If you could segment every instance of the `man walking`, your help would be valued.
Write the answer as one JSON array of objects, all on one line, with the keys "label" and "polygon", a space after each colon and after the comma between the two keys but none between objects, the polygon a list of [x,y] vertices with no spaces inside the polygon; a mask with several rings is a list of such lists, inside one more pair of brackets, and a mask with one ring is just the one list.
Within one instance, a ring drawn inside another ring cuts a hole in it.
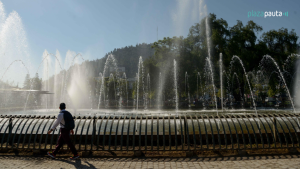
[{"label": "man walking", "polygon": [[73,154],[73,156],[69,158],[71,159],[75,159],[79,158],[79,157],[74,145],[72,143],[70,137],[70,132],[73,136],[74,132],[73,130],[75,126],[74,121],[72,116],[69,112],[65,110],[66,108],[66,107],[65,103],[61,103],[59,108],[60,108],[61,111],[59,112],[58,116],[51,129],[51,130],[48,131],[48,135],[49,134],[54,131],[56,127],[60,124],[60,135],[58,140],[57,145],[54,151],[52,152],[47,152],[47,153],[50,157],[55,158],[58,152],[65,142],[71,150]]}]

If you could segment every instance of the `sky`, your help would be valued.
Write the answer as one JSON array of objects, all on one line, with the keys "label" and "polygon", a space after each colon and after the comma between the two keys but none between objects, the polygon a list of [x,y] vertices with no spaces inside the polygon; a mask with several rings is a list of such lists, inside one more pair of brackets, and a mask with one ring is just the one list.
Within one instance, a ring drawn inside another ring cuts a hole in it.
[{"label": "sky", "polygon": [[[225,19],[231,28],[239,19],[245,24],[251,19],[263,28],[263,32],[273,29],[277,30],[282,27],[295,30],[298,36],[300,35],[300,0],[277,0],[269,1],[253,0],[249,1],[233,0],[211,0],[207,1],[193,0],[85,0],[0,0],[3,4],[7,16],[14,11],[20,16],[26,40],[26,46],[27,54],[31,63],[30,70],[31,74],[37,69],[42,60],[43,53],[46,49],[49,53],[55,53],[57,49],[62,56],[63,60],[68,50],[74,51],[76,53],[82,53],[83,58],[87,60],[92,60],[103,57],[107,53],[115,49],[131,45],[135,46],[138,43],[152,43],[164,37],[182,36],[187,37],[189,28],[203,18],[206,13],[215,13],[217,17]],[[248,17],[248,11],[276,11],[288,12],[288,17]],[[15,59],[19,59],[15,55]]]}]

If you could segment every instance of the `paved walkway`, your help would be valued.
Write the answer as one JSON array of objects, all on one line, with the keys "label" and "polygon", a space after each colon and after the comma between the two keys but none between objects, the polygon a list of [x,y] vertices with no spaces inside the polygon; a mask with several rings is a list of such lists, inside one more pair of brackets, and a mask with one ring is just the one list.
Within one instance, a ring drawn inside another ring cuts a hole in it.
[{"label": "paved walkway", "polygon": [[196,168],[300,168],[300,155],[286,155],[282,156],[266,156],[244,157],[234,157],[212,158],[82,158],[75,161],[64,158],[58,158],[54,160],[47,157],[26,157],[4,156],[0,156],[0,168],[26,168],[30,169],[37,168],[39,169],[42,168],[99,168],[117,169],[138,168],[136,169],[144,168],[166,168],[164,169],[173,168],[189,169]]}]

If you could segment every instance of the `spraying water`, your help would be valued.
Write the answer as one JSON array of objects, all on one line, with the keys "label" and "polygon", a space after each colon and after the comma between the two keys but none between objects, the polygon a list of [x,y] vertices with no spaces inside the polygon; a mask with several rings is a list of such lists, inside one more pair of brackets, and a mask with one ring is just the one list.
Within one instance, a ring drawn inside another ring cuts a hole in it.
[{"label": "spraying water", "polygon": [[[44,62],[44,73],[45,73],[44,77],[47,77],[44,79],[48,79],[44,82],[46,83],[45,86],[45,90],[48,91],[49,91],[49,56],[46,60],[46,62]],[[48,95],[49,96],[47,93],[46,98],[46,109],[48,109],[48,97],[49,99]]]},{"label": "spraying water", "polygon": [[209,59],[211,59],[211,55],[210,46],[211,48],[210,41],[210,27],[208,21],[208,16],[206,16],[206,21],[205,19],[206,23],[205,25],[206,27],[206,35],[207,43],[208,55]]},{"label": "spraying water", "polygon": [[[249,80],[248,75],[245,70],[243,63],[239,57],[237,56],[233,56],[232,58],[232,62],[234,59],[237,59],[241,65],[243,69],[244,73],[245,74],[248,85],[252,99],[253,105],[255,109],[256,115],[257,113],[257,111],[255,102],[252,90],[250,84]],[[232,64],[231,65],[232,67]]]},{"label": "spraying water", "polygon": [[[133,98],[135,99],[133,103],[133,109],[135,109],[136,105],[136,97],[137,99],[136,93],[138,92],[135,92]],[[138,73],[136,73],[135,80],[136,78],[135,82],[137,85]]]},{"label": "spraying water", "polygon": [[[107,90],[107,99],[108,101],[112,100],[116,101],[116,92],[115,83],[115,79],[112,73],[111,73],[109,77],[109,81],[107,85],[108,85]],[[112,95],[114,95],[113,99],[112,99],[110,91],[111,85],[113,85],[113,90],[114,94]]]},{"label": "spraying water", "polygon": [[198,78],[200,75],[199,71],[198,73],[197,71],[197,100],[199,97],[199,89],[198,82]]},{"label": "spraying water", "polygon": [[207,46],[208,54],[208,58],[205,59],[209,62],[208,63],[211,74],[213,89],[214,96],[216,107],[217,114],[218,114],[217,101],[215,90],[214,79],[211,63],[211,54],[210,47],[211,49],[210,38],[210,27],[208,21],[208,16],[206,16],[206,21],[205,19],[206,23],[205,25],[206,27],[206,32]]},{"label": "spraying water", "polygon": [[[197,98],[199,98],[200,97],[200,94],[199,94],[199,84],[200,84],[201,92],[202,92],[202,94],[205,92],[203,91],[203,86],[202,87],[201,80],[203,80],[201,78],[200,72],[197,72]],[[199,78],[199,80],[198,79]],[[198,82],[199,81],[199,82]]]},{"label": "spraying water", "polygon": [[151,100],[150,96],[151,92],[150,80],[150,76],[148,72],[147,77],[147,95],[146,99],[148,100],[149,98],[149,109],[151,106]]},{"label": "spraying water", "polygon": [[162,75],[160,71],[159,76],[158,89],[157,102],[158,110],[161,108],[160,105],[162,101]]},{"label": "spraying water", "polygon": [[2,73],[1,69],[9,67],[15,71],[9,71],[9,76],[5,76],[12,79],[16,82],[21,84],[23,79],[26,75],[26,71],[19,71],[19,67],[15,64],[11,65],[7,65],[16,60],[22,60],[25,64],[31,73],[32,67],[30,59],[29,46],[27,41],[26,32],[25,32],[21,17],[19,15],[16,11],[11,12],[7,17],[4,9],[4,5],[0,2],[0,55],[1,65],[0,70]]},{"label": "spraying water", "polygon": [[[51,55],[55,57],[57,61],[59,59],[56,57],[57,56],[51,53],[48,53],[43,59],[37,69],[36,73],[34,74],[37,74],[42,64],[43,64],[47,57],[49,57]],[[27,95],[25,105],[23,110],[25,111],[27,106],[28,100],[31,93],[30,91]],[[30,87],[31,85],[30,90],[32,90],[33,82],[33,80],[30,85]],[[60,65],[59,63],[61,70],[63,70],[62,66],[61,68],[61,63]]]},{"label": "spraying water", "polygon": [[220,62],[219,60],[220,68],[220,84],[221,96],[220,100],[221,98],[221,103],[222,113],[223,111],[223,78],[222,71],[223,73],[222,63],[223,65],[222,60],[222,53],[220,53]]},{"label": "spraying water", "polygon": [[[144,101],[145,101],[144,94],[145,93],[144,90],[144,70],[142,56],[140,56],[138,65],[137,84],[137,108],[136,108],[138,111],[139,101],[139,90],[140,82],[142,83],[143,95],[143,97]],[[145,102],[144,103],[144,107],[145,106]],[[141,81],[140,79],[141,77]]]},{"label": "spraying water", "polygon": [[118,66],[117,68],[117,63],[113,55],[108,55],[108,56],[105,63],[103,74],[101,82],[100,92],[99,96],[98,109],[100,109],[101,101],[101,97],[103,93],[104,101],[105,102],[106,102],[105,95],[105,89],[104,91],[105,85],[104,87],[105,83],[105,77],[109,71],[108,68],[110,63],[114,64],[112,65],[115,70],[115,71],[117,78],[119,77]]},{"label": "spraying water", "polygon": [[[67,85],[69,77],[71,72],[69,71],[65,74],[67,74],[65,79],[64,86],[64,90],[63,91],[64,95],[62,97],[64,100],[64,97],[67,93]],[[70,67],[74,65],[74,62],[76,58],[80,56],[83,61],[85,60],[83,59],[81,54],[79,53],[77,54],[73,57],[73,58],[71,62]]]},{"label": "spraying water", "polygon": [[14,60],[6,69],[5,71],[1,77],[0,81],[4,80],[3,79],[3,78],[8,71],[9,69],[14,63],[19,62],[24,66],[24,69],[25,67],[28,75],[29,73],[29,71],[25,64],[22,60]]},{"label": "spraying water", "polygon": [[[61,70],[60,66],[61,68],[61,58],[60,54],[58,50],[56,50],[56,55],[55,55],[57,59],[55,59],[54,76],[54,81],[53,86],[54,90],[53,88],[54,93],[59,93],[58,89],[60,88],[58,87],[61,82],[63,85],[63,81],[59,78],[59,71]],[[56,108],[58,104],[58,102],[60,98],[57,98],[61,96],[62,95],[54,95],[53,98],[53,108]]]},{"label": "spraying water", "polygon": [[273,62],[277,69],[281,78],[284,83],[284,84],[286,91],[288,94],[290,101],[291,102],[294,113],[295,113],[295,109],[293,101],[288,88],[287,89],[287,85],[284,77],[277,63],[271,56],[267,55],[265,55],[262,60],[267,59],[271,60]]},{"label": "spraying water", "polygon": [[[240,92],[241,101],[244,102],[244,99],[243,100],[242,91],[241,91],[241,86],[240,85],[239,79],[238,76],[235,71],[232,78],[232,85],[231,86],[233,86],[233,81],[236,76],[236,79],[239,87],[239,92]],[[243,103],[242,106],[243,106]],[[234,90],[232,89],[232,90]],[[233,88],[233,87],[232,87]]]},{"label": "spraying water", "polygon": [[186,71],[185,76],[185,91],[188,97],[188,107],[191,108],[190,96],[189,89],[188,75]]},{"label": "spraying water", "polygon": [[128,93],[127,80],[126,74],[125,71],[123,75],[125,82],[125,86],[127,99],[126,101],[127,103],[127,108],[128,106]]},{"label": "spraying water", "polygon": [[174,60],[174,84],[175,98],[176,107],[175,108],[176,113],[178,116],[178,103],[179,105],[178,98],[178,92],[177,88],[178,90],[177,79],[177,63],[175,59]]},{"label": "spraying water", "polygon": [[[127,96],[127,102],[128,104],[128,99],[127,86],[127,82],[126,73],[124,72],[122,77],[123,78],[119,80],[119,89],[120,91],[119,98],[120,96],[119,101],[119,109],[121,109],[123,105],[124,100],[123,99],[124,92],[126,92]],[[125,91],[124,89],[125,86]]]},{"label": "spraying water", "polygon": [[211,62],[209,58],[206,58],[207,62],[209,66],[209,68],[211,75],[212,84],[213,88],[213,91],[215,102],[217,114],[218,115],[217,100],[215,91],[214,78],[213,72],[212,69]]},{"label": "spraying water", "polygon": [[3,3],[0,1],[0,31],[1,31],[3,23],[5,22],[6,16],[6,15]]}]

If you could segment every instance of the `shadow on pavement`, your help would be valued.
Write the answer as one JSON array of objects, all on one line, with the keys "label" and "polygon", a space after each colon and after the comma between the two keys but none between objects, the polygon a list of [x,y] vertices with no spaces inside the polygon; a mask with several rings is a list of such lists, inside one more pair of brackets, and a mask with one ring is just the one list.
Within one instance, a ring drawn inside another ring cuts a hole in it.
[{"label": "shadow on pavement", "polygon": [[82,163],[82,159],[77,159],[72,161],[70,160],[60,159],[58,158],[55,160],[63,162],[73,165],[74,165],[75,168],[81,168],[79,169],[84,168],[89,168],[96,169],[96,167],[88,162],[87,161],[83,161],[88,164],[88,166],[83,164]]},{"label": "shadow on pavement", "polygon": [[108,161],[121,162],[129,162],[127,161],[136,162],[197,162],[204,161],[202,162],[209,161],[231,161],[250,160],[259,160],[278,159],[283,159],[300,158],[300,155],[278,155],[276,156],[244,156],[224,157],[200,157],[180,158],[88,158],[91,159],[96,159],[99,161],[105,161],[110,162]]}]

